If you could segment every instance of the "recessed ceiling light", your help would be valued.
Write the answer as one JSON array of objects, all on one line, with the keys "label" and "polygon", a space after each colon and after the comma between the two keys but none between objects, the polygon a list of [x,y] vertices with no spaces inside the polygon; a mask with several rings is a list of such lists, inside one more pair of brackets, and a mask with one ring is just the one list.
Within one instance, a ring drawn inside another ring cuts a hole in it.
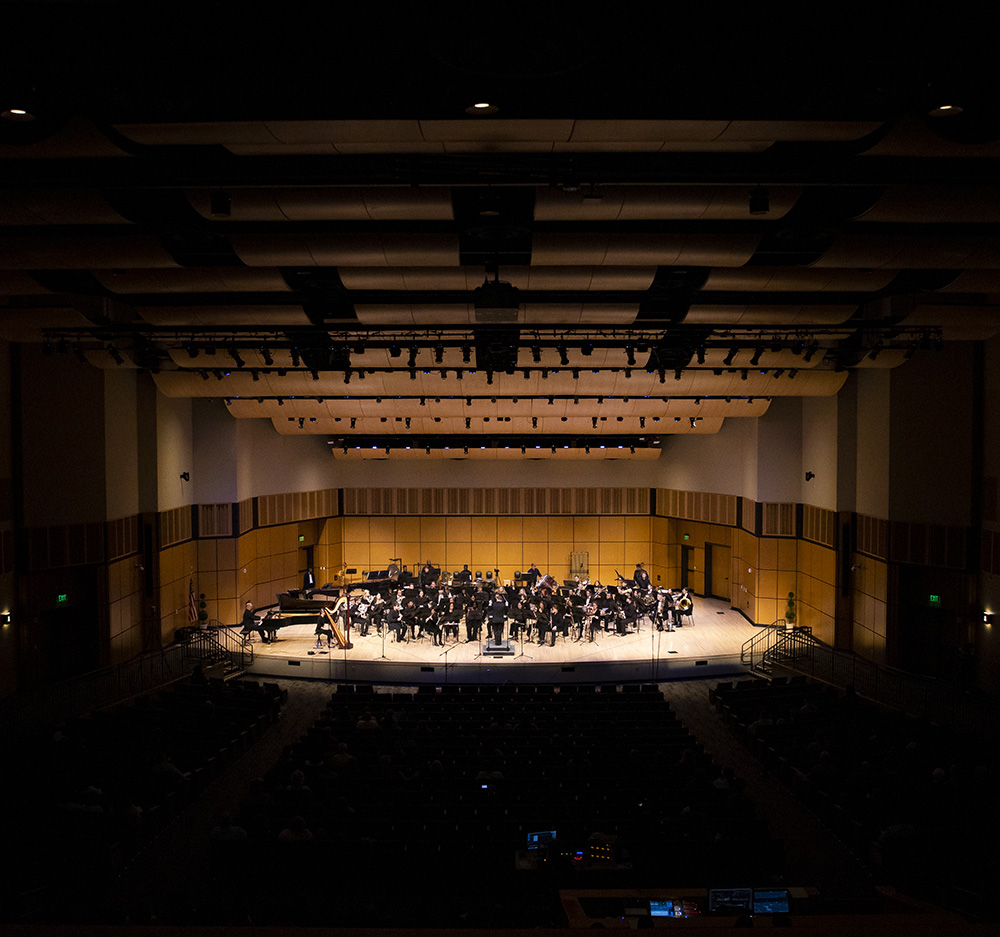
[{"label": "recessed ceiling light", "polygon": [[20,108],[9,108],[0,112],[0,115],[5,119],[12,121],[25,122],[32,121],[36,118],[27,110]]},{"label": "recessed ceiling light", "polygon": [[488,102],[480,101],[469,106],[465,109],[468,114],[479,116],[493,115],[499,112],[499,107]]},{"label": "recessed ceiling light", "polygon": [[944,104],[931,108],[928,112],[930,116],[951,116],[961,114],[963,110],[961,106],[949,104]]}]

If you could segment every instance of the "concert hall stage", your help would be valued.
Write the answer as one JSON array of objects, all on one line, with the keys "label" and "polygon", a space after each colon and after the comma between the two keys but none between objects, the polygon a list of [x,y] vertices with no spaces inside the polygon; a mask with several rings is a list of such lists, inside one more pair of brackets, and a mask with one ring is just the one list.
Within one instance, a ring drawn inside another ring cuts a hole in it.
[{"label": "concert hall stage", "polygon": [[662,681],[695,677],[719,677],[746,672],[739,659],[742,644],[759,631],[725,601],[699,598],[695,603],[693,622],[672,633],[658,632],[645,619],[639,632],[621,636],[601,633],[593,643],[558,637],[554,648],[528,641],[512,643],[513,654],[490,653],[485,643],[465,643],[465,626],[460,626],[460,642],[435,648],[429,636],[402,643],[373,634],[365,638],[352,630],[350,651],[324,645],[317,649],[312,625],[286,625],[277,632],[277,640],[269,645],[254,639],[254,658],[245,671],[262,676],[291,677],[342,682],[391,684],[450,683],[549,683]]}]

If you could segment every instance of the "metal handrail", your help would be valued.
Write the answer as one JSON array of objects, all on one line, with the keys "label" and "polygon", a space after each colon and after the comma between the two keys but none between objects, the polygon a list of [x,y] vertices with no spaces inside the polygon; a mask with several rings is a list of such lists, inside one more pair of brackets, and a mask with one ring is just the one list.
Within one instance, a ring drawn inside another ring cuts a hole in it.
[{"label": "metal handrail", "polygon": [[872,661],[853,652],[834,648],[812,635],[810,628],[797,628],[777,634],[775,641],[769,645],[760,662],[777,665],[786,670],[807,675],[839,688],[850,687],[861,696],[879,703],[937,723],[973,725],[979,728],[1000,725],[1000,713],[994,703],[964,694],[961,688],[927,676],[905,672]]},{"label": "metal handrail", "polygon": [[782,618],[770,625],[762,626],[762,630],[743,643],[741,650],[741,662],[753,671],[764,664],[771,649],[777,641],[779,637],[777,629],[785,630],[785,623]]},{"label": "metal handrail", "polygon": [[73,718],[135,698],[188,676],[200,660],[191,655],[186,645],[176,644],[160,650],[142,653],[127,661],[84,674],[59,682],[12,695],[0,700],[0,733],[12,734],[32,726],[48,723],[53,724],[68,718]]},{"label": "metal handrail", "polygon": [[242,634],[216,620],[208,622],[208,627],[191,633],[188,643],[192,649],[218,656],[226,660],[233,666],[242,670],[253,661],[253,644]]}]

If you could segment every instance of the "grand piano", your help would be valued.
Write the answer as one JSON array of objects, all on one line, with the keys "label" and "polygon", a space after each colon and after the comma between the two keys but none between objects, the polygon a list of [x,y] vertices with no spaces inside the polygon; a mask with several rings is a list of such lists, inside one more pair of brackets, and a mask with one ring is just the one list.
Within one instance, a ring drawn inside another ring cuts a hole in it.
[{"label": "grand piano", "polygon": [[350,581],[348,577],[357,575],[357,569],[342,569],[339,584],[329,583],[311,590],[297,589],[277,594],[277,604],[263,620],[263,625],[273,636],[279,628],[289,624],[306,624],[330,629],[339,647],[348,649],[352,646],[349,635],[350,627],[344,615],[340,614],[343,608],[376,593],[384,595],[396,587],[404,576],[397,565],[393,564],[386,569],[369,572],[364,578]]}]

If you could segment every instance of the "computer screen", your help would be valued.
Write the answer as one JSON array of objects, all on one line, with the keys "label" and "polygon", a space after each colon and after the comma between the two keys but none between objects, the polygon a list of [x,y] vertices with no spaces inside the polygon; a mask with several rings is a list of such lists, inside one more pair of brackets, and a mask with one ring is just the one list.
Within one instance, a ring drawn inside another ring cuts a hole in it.
[{"label": "computer screen", "polygon": [[787,889],[754,889],[753,898],[753,913],[758,914],[785,914],[789,913],[789,897]]},{"label": "computer screen", "polygon": [[649,903],[649,912],[651,917],[674,917],[674,906],[673,901],[662,899],[651,899]]},{"label": "computer screen", "polygon": [[730,888],[715,888],[709,889],[708,898],[708,909],[710,913],[720,913],[744,911],[751,911],[753,890],[749,887],[732,887]]},{"label": "computer screen", "polygon": [[555,830],[533,832],[527,833],[527,846],[528,850],[534,850],[546,847],[554,841],[557,837]]}]

